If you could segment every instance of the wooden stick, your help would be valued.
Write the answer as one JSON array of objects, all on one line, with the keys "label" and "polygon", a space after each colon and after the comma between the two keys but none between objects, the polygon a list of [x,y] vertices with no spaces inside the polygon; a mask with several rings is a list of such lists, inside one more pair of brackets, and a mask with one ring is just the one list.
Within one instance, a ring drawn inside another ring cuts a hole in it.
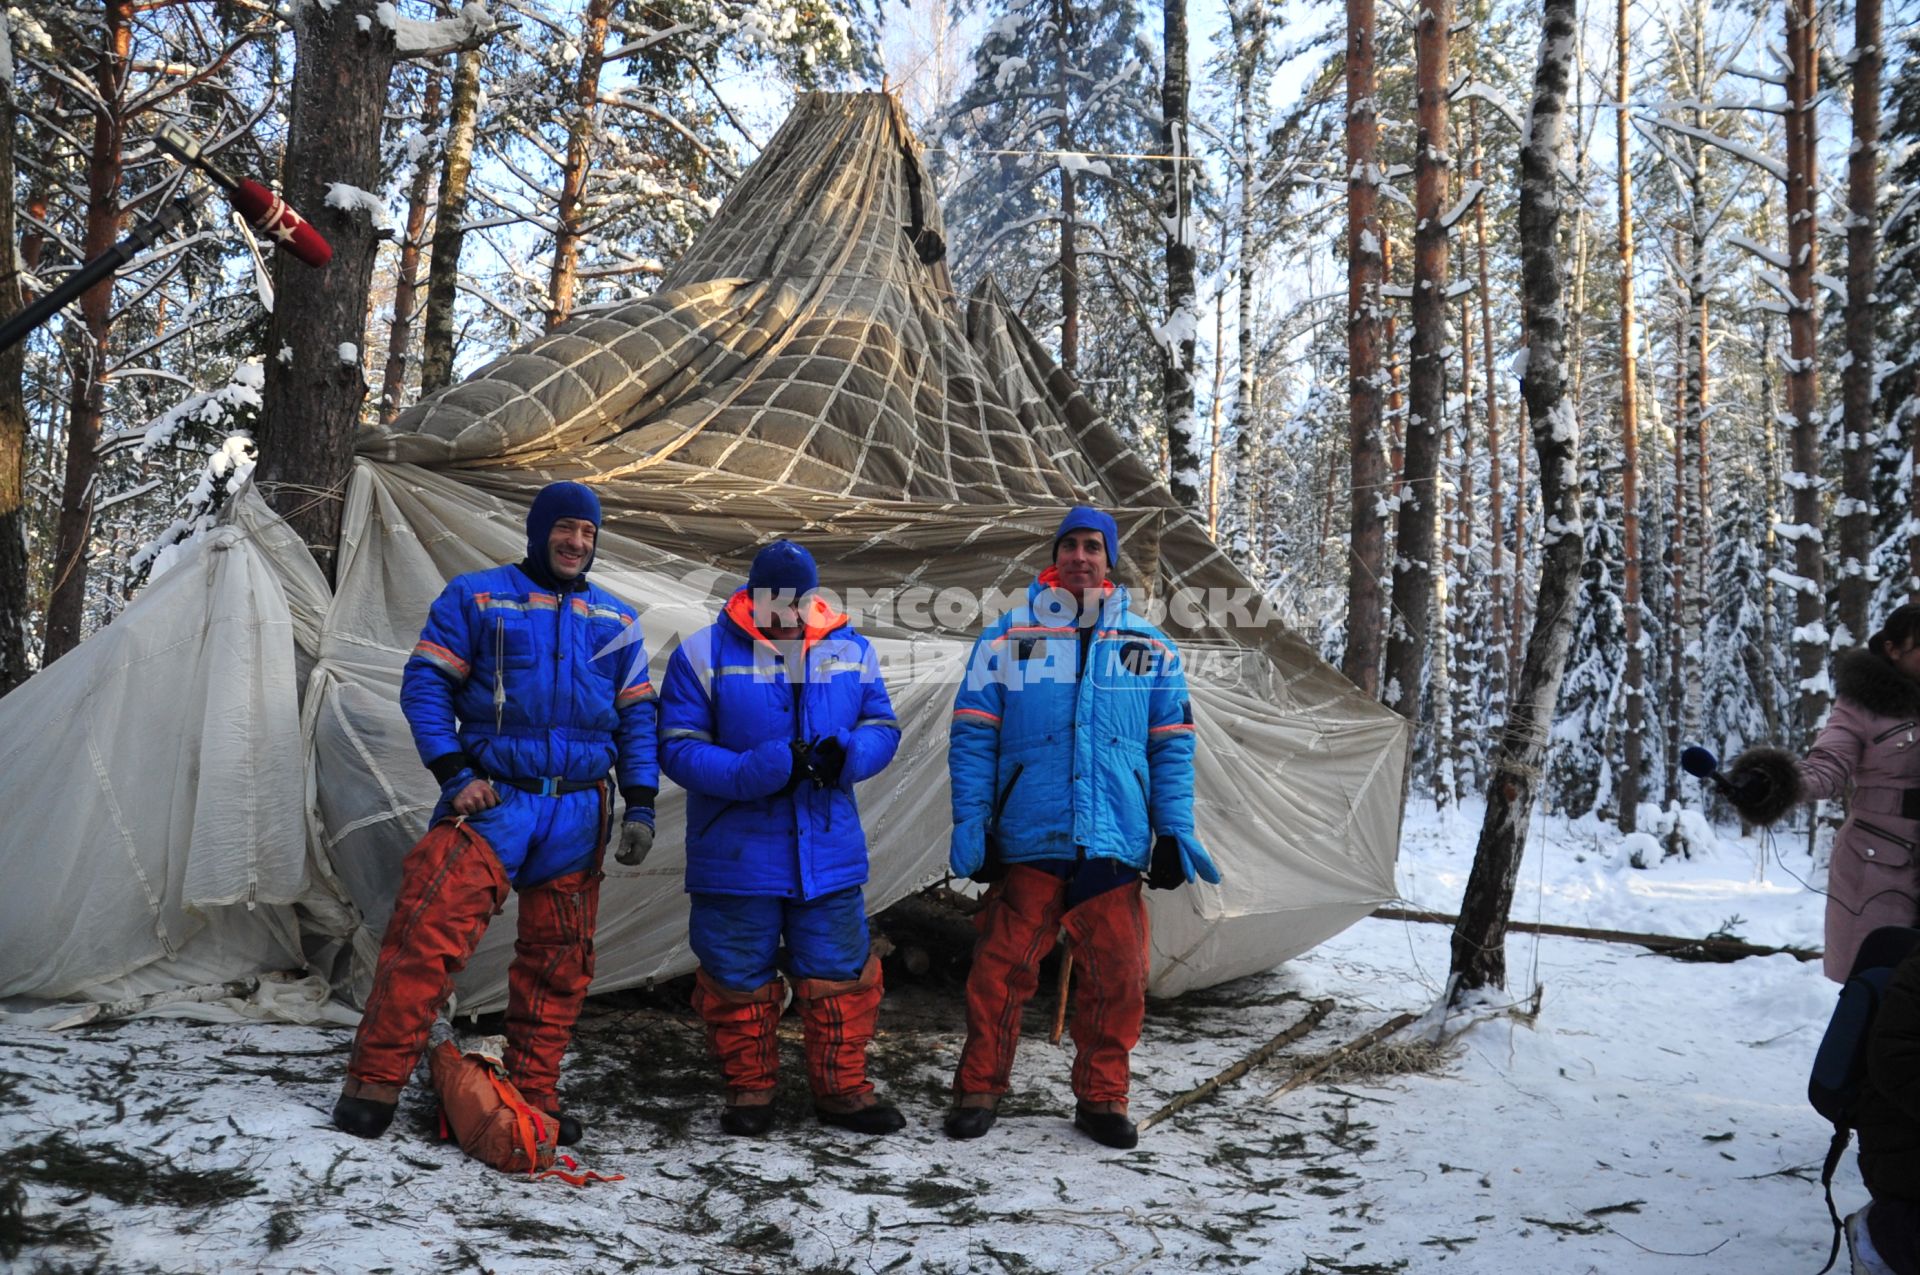
[{"label": "wooden stick", "polygon": [[1050,1043],[1057,1046],[1061,1041],[1064,1030],[1073,960],[1073,951],[1069,948],[1063,951],[1057,983],[1057,997],[1056,1012],[1050,1038]]},{"label": "wooden stick", "polygon": [[1140,1122],[1136,1128],[1143,1131],[1240,1078],[1253,1068],[1263,1063],[1274,1053],[1311,1032],[1334,1007],[1335,1002],[1329,998],[1311,1003],[1306,1015],[1251,1053],[1196,1087],[1174,1098]]},{"label": "wooden stick", "polygon": [[[1741,940],[1719,937],[1693,938],[1510,920],[1508,928],[1515,931],[1637,945],[1662,953],[1689,950],[1724,957],[1729,960],[1750,956],[1788,954],[1803,962],[1821,959],[1822,950],[1792,947],[1775,947],[1748,943]],[[1455,925],[1459,917],[1441,913],[1381,907],[1371,915],[1381,919]]]},{"label": "wooden stick", "polygon": [[1416,1019],[1419,1015],[1410,1012],[1397,1015],[1369,1033],[1338,1048],[1317,1063],[1298,1071],[1284,1083],[1264,1096],[1263,1101],[1271,1102],[1280,1096],[1308,1083],[1331,1068],[1340,1059],[1365,1048],[1391,1035]]}]

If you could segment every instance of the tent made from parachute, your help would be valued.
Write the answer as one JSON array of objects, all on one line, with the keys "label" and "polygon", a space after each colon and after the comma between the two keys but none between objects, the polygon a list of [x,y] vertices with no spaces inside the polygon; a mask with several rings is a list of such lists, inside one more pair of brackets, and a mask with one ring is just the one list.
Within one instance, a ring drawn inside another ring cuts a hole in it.
[{"label": "tent made from parachute", "polygon": [[[1198,735],[1196,820],[1226,879],[1152,897],[1153,990],[1167,995],[1266,968],[1323,940],[1391,898],[1409,730],[1263,613],[1260,596],[1047,355],[990,283],[963,300],[953,294],[933,192],[900,108],[883,95],[808,94],[654,296],[574,318],[364,436],[345,497],[334,586],[254,493],[109,627],[0,703],[0,860],[11,886],[0,906],[0,995],[103,1002],[294,967],[350,1002],[363,995],[403,858],[437,797],[397,706],[401,672],[432,600],[451,576],[522,556],[526,505],[541,485],[563,477],[593,484],[607,514],[592,578],[639,608],[656,679],[676,640],[708,623],[758,547],[782,535],[804,542],[881,656],[905,736],[895,763],[860,790],[874,860],[867,902],[876,911],[942,875],[950,825],[944,749],[950,704],[984,597],[1024,597],[1064,508],[1083,501],[1114,511],[1123,534],[1121,580],[1164,609],[1189,671]],[[595,988],[604,991],[688,972],[680,790],[662,785],[659,847],[638,872],[613,867],[603,895]],[[501,1007],[514,925],[496,922],[457,986],[463,1011]]]}]

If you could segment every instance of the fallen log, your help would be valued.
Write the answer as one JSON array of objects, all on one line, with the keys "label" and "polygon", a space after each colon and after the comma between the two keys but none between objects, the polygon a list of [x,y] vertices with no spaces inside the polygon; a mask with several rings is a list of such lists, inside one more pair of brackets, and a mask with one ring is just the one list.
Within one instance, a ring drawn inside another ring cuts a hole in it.
[{"label": "fallen log", "polygon": [[1138,1124],[1138,1130],[1143,1131],[1240,1078],[1280,1049],[1296,1041],[1314,1029],[1335,1006],[1331,998],[1313,1002],[1303,1018],[1278,1034],[1254,1051],[1201,1084],[1179,1095],[1152,1113]]},{"label": "fallen log", "polygon": [[[1656,952],[1674,955],[1684,959],[1729,962],[1747,957],[1788,954],[1803,962],[1821,959],[1821,949],[1766,946],[1728,937],[1712,936],[1698,938],[1589,928],[1547,923],[1509,921],[1508,928],[1515,931],[1642,946]],[[1381,908],[1372,913],[1375,918],[1437,924],[1456,925],[1459,919],[1456,915],[1394,908]]]},{"label": "fallen log", "polygon": [[1308,1083],[1328,1070],[1341,1059],[1366,1048],[1386,1038],[1417,1019],[1420,1015],[1406,1011],[1396,1016],[1367,1034],[1339,1047],[1314,1064],[1298,1071],[1284,1083],[1263,1096],[1263,1101],[1270,1102],[1287,1093]]}]

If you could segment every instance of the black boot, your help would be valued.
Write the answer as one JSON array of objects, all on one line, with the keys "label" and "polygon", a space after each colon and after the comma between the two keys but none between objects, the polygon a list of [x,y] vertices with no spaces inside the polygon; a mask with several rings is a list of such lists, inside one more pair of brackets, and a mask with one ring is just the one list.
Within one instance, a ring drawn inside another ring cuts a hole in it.
[{"label": "black boot", "polygon": [[1096,1141],[1113,1148],[1125,1150],[1132,1149],[1138,1144],[1137,1126],[1123,1113],[1094,1111],[1084,1104],[1077,1104],[1074,1125]]},{"label": "black boot", "polygon": [[559,1130],[557,1140],[558,1146],[571,1146],[577,1144],[584,1136],[584,1127],[581,1121],[571,1114],[563,1112],[557,1115]]},{"label": "black boot", "polygon": [[881,1135],[896,1132],[905,1127],[905,1118],[896,1107],[885,1103],[877,1103],[854,1111],[838,1112],[816,1107],[816,1114],[821,1123],[846,1129],[862,1134]]},{"label": "black boot", "polygon": [[338,1129],[361,1138],[376,1138],[382,1135],[390,1125],[398,1103],[387,1103],[365,1098],[343,1096],[338,1099],[332,1114],[333,1122]]},{"label": "black boot", "polygon": [[974,1139],[982,1136],[991,1129],[997,1118],[993,1107],[964,1106],[953,1109],[948,1115],[943,1128],[950,1138],[962,1140]]},{"label": "black boot", "polygon": [[721,1129],[730,1135],[741,1136],[762,1136],[770,1130],[774,1122],[774,1110],[771,1104],[754,1105],[730,1105],[724,1108],[720,1121]]}]

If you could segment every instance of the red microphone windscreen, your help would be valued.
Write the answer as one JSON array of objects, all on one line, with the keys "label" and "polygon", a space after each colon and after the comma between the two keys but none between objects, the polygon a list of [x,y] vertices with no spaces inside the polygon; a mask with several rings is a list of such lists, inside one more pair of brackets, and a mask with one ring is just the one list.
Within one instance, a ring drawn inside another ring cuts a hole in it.
[{"label": "red microphone windscreen", "polygon": [[331,259],[332,247],[312,226],[273,192],[251,179],[241,179],[229,195],[236,209],[258,230],[272,238],[276,244],[304,263],[316,267],[325,266]]}]

